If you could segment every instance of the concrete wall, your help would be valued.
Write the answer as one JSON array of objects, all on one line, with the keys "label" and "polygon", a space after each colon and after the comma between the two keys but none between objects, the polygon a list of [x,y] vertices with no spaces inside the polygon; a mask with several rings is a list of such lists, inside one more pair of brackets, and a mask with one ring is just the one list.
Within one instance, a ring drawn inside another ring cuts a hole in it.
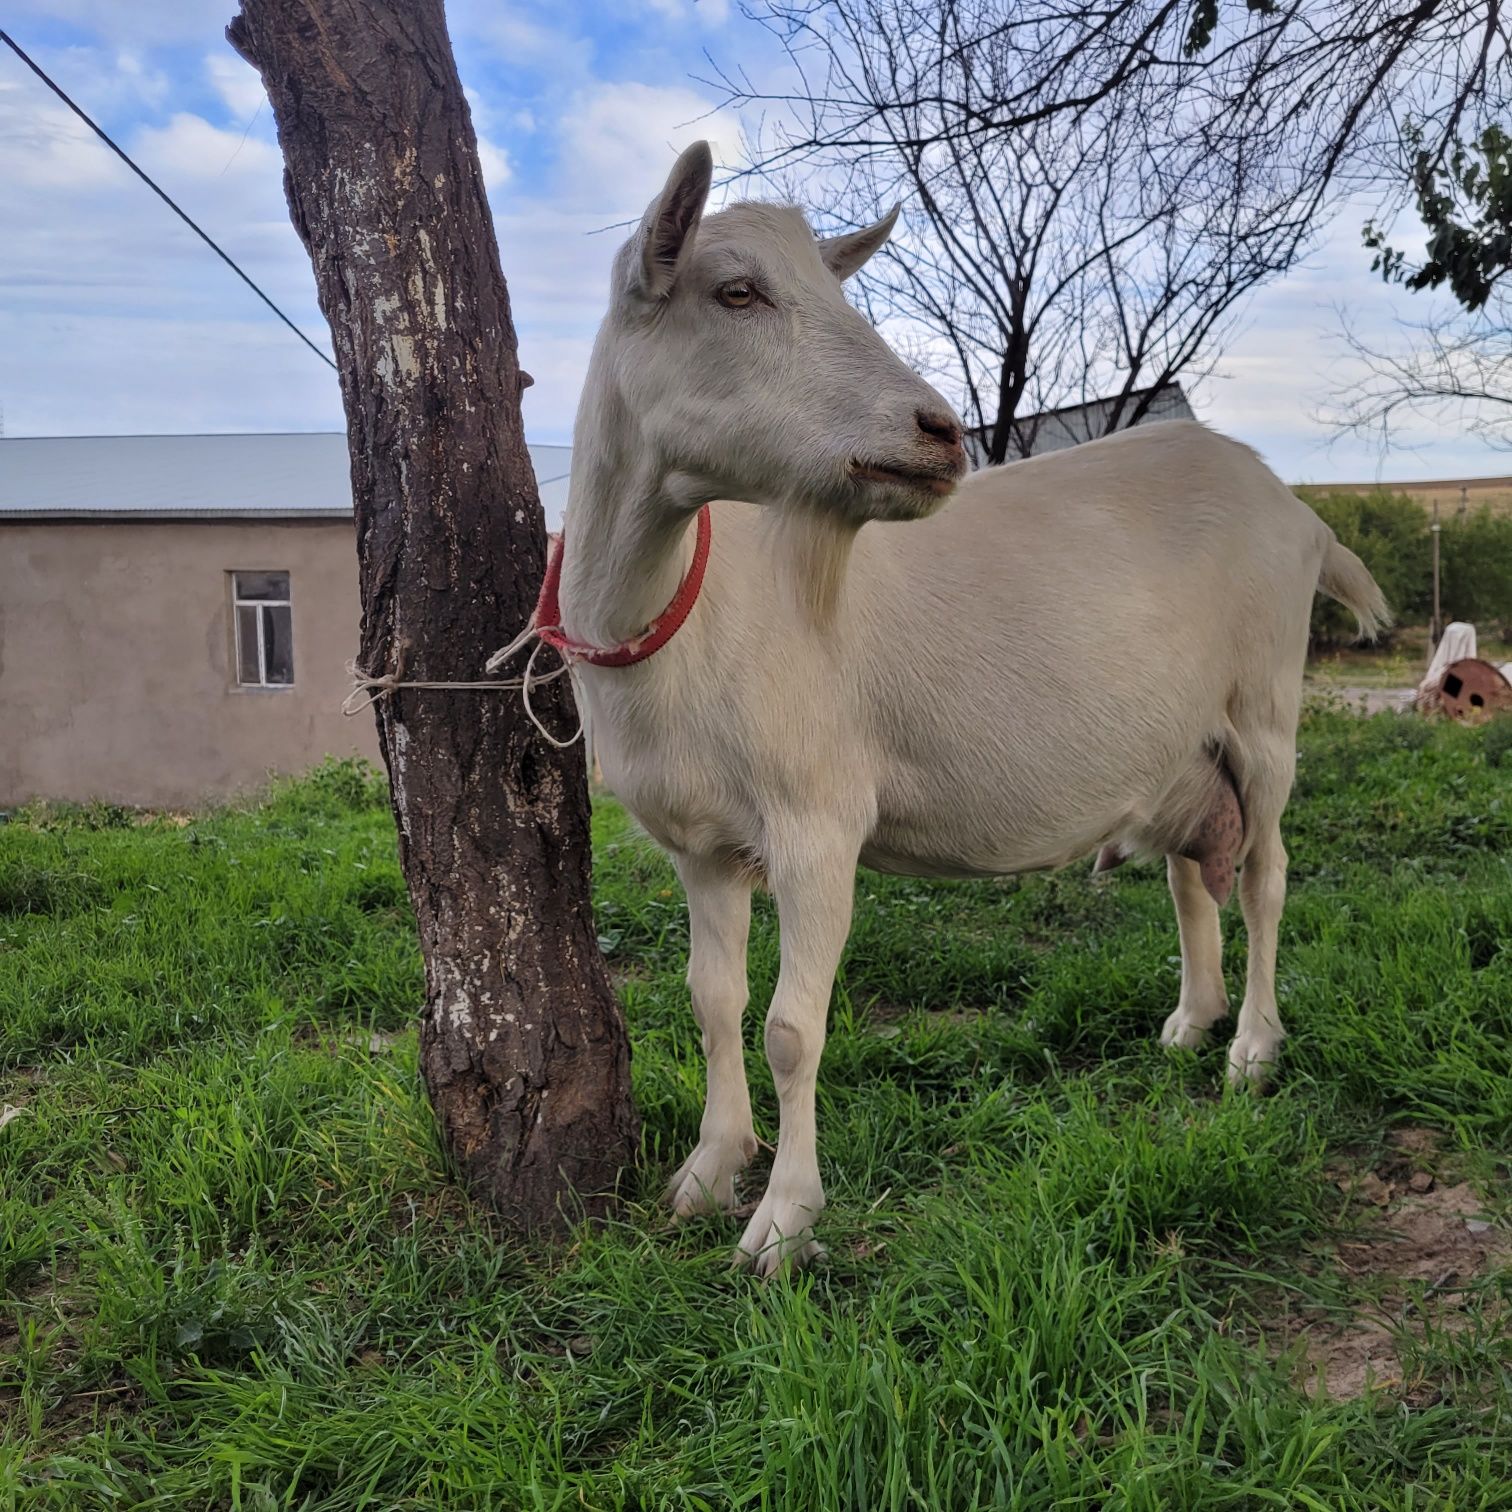
[{"label": "concrete wall", "polygon": [[[372,714],[344,718],[339,707],[350,683],[344,666],[356,653],[360,622],[355,547],[351,522],[0,522],[0,807],[43,798],[181,807],[259,787],[271,773],[298,773],[328,754],[378,756]],[[295,683],[289,688],[243,688],[236,685],[229,572],[286,569],[291,578]]]}]

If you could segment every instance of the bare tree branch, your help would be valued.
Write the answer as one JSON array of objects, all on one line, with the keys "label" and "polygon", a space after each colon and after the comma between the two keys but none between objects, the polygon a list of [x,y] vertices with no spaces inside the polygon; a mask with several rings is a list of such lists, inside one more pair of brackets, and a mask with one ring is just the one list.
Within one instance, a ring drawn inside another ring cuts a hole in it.
[{"label": "bare tree branch", "polygon": [[747,172],[787,190],[828,221],[836,204],[854,208],[855,224],[902,198],[905,208],[894,245],[863,274],[866,306],[921,350],[925,331],[936,339],[925,362],[955,394],[996,461],[1035,445],[1027,417],[1079,399],[1112,395],[1103,424],[1128,424],[1149,406],[1148,388],[1210,368],[1246,292],[1292,266],[1339,197],[1367,182],[1382,189],[1384,224],[1406,199],[1412,178],[1402,142],[1409,121],[1416,151],[1442,158],[1471,122],[1484,122],[1509,92],[1508,19],[1497,0],[1274,0],[1107,0],[1091,7],[1068,0],[755,0],[747,8],[785,47],[793,83],[770,90],[715,70],[728,102],[767,111]]},{"label": "bare tree branch", "polygon": [[1339,311],[1344,346],[1365,368],[1364,374],[1346,387],[1319,418],[1340,432],[1377,437],[1383,449],[1399,444],[1399,425],[1414,416],[1446,420],[1495,446],[1512,449],[1512,299],[1500,295],[1479,314],[1449,313],[1402,326],[1405,341],[1397,348],[1378,347],[1351,330],[1347,311]]}]

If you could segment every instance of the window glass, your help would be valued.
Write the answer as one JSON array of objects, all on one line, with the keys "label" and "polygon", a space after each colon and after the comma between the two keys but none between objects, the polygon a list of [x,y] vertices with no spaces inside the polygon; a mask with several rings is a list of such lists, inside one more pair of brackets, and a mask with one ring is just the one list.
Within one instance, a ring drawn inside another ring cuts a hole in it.
[{"label": "window glass", "polygon": [[289,600],[289,574],[285,572],[238,572],[234,574],[235,580],[235,595],[238,600]]},{"label": "window glass", "polygon": [[264,681],[270,684],[285,685],[293,683],[293,664],[291,610],[287,604],[265,605],[261,608],[263,635]]},{"label": "window glass", "polygon": [[240,684],[260,685],[262,681],[257,618],[258,608],[252,605],[238,605],[236,609],[237,679]]}]

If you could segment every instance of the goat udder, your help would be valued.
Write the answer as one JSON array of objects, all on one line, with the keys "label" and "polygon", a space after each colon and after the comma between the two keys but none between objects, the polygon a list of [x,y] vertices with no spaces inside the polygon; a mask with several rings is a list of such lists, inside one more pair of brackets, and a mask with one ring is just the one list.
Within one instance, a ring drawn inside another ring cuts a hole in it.
[{"label": "goat udder", "polygon": [[1243,841],[1244,827],[1242,810],[1232,778],[1225,768],[1220,771],[1220,779],[1214,786],[1213,801],[1180,854],[1198,864],[1203,885],[1221,909],[1232,893],[1235,877],[1237,856]]}]

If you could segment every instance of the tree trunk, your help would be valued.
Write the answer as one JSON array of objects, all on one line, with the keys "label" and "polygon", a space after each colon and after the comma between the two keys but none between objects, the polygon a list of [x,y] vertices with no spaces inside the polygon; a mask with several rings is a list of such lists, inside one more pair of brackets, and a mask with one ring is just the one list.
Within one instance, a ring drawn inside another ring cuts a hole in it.
[{"label": "tree trunk", "polygon": [[[425,681],[478,679],[486,655],[513,636],[529,616],[545,566],[545,527],[522,429],[516,340],[469,116],[438,0],[244,0],[227,38],[260,71],[276,117],[292,219],[312,259],[321,306],[330,324],[347,419],[362,600],[361,667]],[[588,805],[582,746],[559,752],[538,738],[514,693],[412,689],[393,692],[374,707],[427,972],[420,1063],[446,1142],[468,1185],[520,1230],[555,1227],[578,1211],[601,1212],[637,1145],[625,1026],[597,945],[589,895]],[[566,678],[534,695],[547,727],[570,732],[577,720]]]}]

